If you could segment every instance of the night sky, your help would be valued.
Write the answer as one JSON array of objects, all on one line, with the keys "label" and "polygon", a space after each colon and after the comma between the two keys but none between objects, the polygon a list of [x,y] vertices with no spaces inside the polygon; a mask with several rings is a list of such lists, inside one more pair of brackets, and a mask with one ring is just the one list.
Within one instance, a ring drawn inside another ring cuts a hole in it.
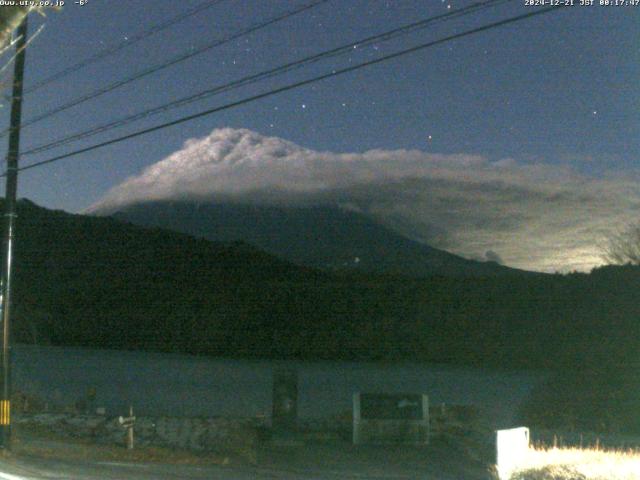
[{"label": "night sky", "polygon": [[[546,271],[590,268],[599,262],[593,246],[606,232],[632,222],[640,204],[640,191],[637,187],[639,150],[640,5],[613,7],[571,7],[498,28],[251,103],[132,140],[21,173],[18,194],[46,207],[78,212],[100,201],[113,187],[184,147],[187,139],[207,137],[214,129],[245,129],[265,137],[278,137],[309,151],[358,154],[374,150],[393,152],[391,163],[406,151],[418,151],[430,158],[436,153],[455,163],[455,180],[475,184],[475,173],[483,188],[462,189],[465,201],[485,201],[478,214],[451,219],[444,212],[430,216],[428,230],[441,232],[434,236],[418,231],[418,220],[413,219],[414,236],[472,258],[494,253],[507,264]],[[415,0],[334,0],[214,49],[23,129],[22,150],[276,66],[347,43],[355,43],[349,54],[155,116],[119,129],[40,154],[21,157],[21,166],[284,85],[535,9],[519,0],[421,30],[395,40],[358,49],[357,40],[415,21],[469,5],[468,1]],[[204,11],[25,97],[23,119],[27,120],[68,101],[212,41],[301,6],[311,0],[223,0]],[[27,51],[26,86],[204,2],[187,0],[90,0],[82,7],[69,0],[62,11],[30,16],[30,33],[45,25]],[[549,249],[556,245],[565,253],[547,253],[529,261],[517,234],[536,238],[526,248]],[[551,191],[539,202],[535,189],[548,179]],[[490,184],[509,193],[486,200]],[[567,224],[576,203],[586,209]],[[5,98],[2,129],[8,125],[9,109]],[[393,215],[381,216],[398,226],[398,207]],[[476,159],[462,168],[458,159],[465,157]],[[488,175],[487,169],[500,167],[502,173]],[[528,210],[529,200],[537,200],[536,208]],[[8,67],[3,81],[11,82]],[[415,208],[431,208],[419,201]]]}]

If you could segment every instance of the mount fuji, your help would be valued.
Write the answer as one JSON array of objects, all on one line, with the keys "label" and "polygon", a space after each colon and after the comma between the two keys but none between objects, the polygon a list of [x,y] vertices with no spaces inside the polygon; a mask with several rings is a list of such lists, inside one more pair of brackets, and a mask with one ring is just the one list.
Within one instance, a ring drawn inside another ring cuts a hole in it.
[{"label": "mount fuji", "polygon": [[[354,271],[419,277],[436,275],[455,276],[474,276],[516,274],[524,271],[502,266],[496,261],[475,261],[434,247],[394,227],[403,223],[402,215],[393,214],[398,207],[394,202],[420,188],[414,184],[427,175],[445,177],[454,169],[462,170],[483,161],[471,156],[426,155],[422,152],[402,151],[370,151],[363,154],[335,154],[310,150],[279,138],[263,136],[250,130],[218,129],[205,138],[187,141],[182,149],[112,189],[105,197],[86,212],[93,215],[110,216],[142,226],[164,228],[215,241],[243,241],[296,264],[334,271]],[[438,232],[435,221],[428,223],[427,230]],[[491,260],[500,257],[485,255]]]}]

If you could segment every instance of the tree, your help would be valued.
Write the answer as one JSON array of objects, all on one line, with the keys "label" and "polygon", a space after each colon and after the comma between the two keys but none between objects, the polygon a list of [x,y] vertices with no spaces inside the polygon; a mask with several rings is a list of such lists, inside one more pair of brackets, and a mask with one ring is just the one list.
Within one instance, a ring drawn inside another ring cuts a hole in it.
[{"label": "tree", "polygon": [[640,265],[640,223],[629,226],[626,230],[611,236],[602,248],[602,258],[609,263],[616,264],[625,264]]},{"label": "tree", "polygon": [[[29,13],[33,12],[37,12],[44,15],[45,10],[53,9],[58,11],[61,7],[27,6],[17,6],[2,5],[0,8],[0,56],[10,49],[12,45],[11,41],[11,37],[13,33],[18,27]],[[15,4],[20,3],[16,1]]]},{"label": "tree", "polygon": [[4,47],[9,43],[13,30],[15,30],[29,12],[30,7],[24,6],[3,6],[0,10],[0,48]]}]

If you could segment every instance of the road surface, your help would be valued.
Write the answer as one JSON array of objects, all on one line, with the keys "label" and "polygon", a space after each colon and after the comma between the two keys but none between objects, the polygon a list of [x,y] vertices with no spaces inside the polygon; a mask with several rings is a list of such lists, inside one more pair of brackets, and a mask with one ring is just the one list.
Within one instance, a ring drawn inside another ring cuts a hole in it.
[{"label": "road surface", "polygon": [[[395,453],[382,450],[369,451],[355,455],[337,454],[332,462],[326,460],[325,453],[304,449],[295,451],[291,450],[269,451],[269,460],[261,461],[258,466],[246,465],[178,465],[87,460],[83,461],[54,459],[30,456],[8,456],[0,459],[0,480],[186,480],[262,480],[273,479],[296,480],[351,480],[485,480],[489,477],[485,468],[462,461],[446,449],[431,449],[424,452],[423,458],[416,458],[415,451],[400,460]],[[393,455],[397,461],[391,462],[387,455]]]}]

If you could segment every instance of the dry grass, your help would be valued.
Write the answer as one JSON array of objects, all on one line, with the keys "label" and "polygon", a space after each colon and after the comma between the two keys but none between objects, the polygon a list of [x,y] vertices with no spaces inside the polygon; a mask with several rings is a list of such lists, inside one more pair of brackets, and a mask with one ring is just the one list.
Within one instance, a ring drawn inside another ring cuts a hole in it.
[{"label": "dry grass", "polygon": [[640,450],[617,451],[594,448],[587,449],[575,448],[531,448],[528,453],[524,465],[511,475],[510,480],[640,480]]}]

